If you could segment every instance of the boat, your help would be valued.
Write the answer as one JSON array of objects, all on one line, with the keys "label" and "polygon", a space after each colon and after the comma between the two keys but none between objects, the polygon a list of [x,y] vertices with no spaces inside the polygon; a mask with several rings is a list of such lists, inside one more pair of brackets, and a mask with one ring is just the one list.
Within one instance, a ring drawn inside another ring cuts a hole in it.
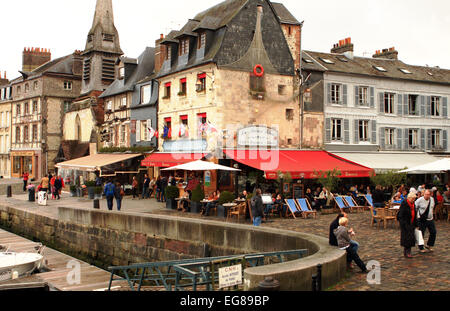
[{"label": "boat", "polygon": [[0,252],[0,279],[9,279],[13,277],[20,277],[29,275],[37,269],[41,268],[43,261],[43,256],[38,253],[24,253],[4,252]]}]

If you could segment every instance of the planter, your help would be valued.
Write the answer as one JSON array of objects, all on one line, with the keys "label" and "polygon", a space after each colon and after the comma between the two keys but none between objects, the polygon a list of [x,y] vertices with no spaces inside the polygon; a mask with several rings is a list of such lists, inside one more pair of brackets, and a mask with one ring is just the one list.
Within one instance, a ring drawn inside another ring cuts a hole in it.
[{"label": "planter", "polygon": [[77,192],[75,191],[71,191],[70,193],[70,197],[76,197],[77,196]]},{"label": "planter", "polygon": [[200,211],[202,204],[199,202],[195,202],[191,201],[191,205],[189,206],[191,206],[190,211],[192,213],[196,213],[197,215]]},{"label": "planter", "polygon": [[175,199],[167,199],[166,203],[166,207],[167,209],[171,209],[173,210],[177,209],[177,201],[176,203]]},{"label": "planter", "polygon": [[217,208],[217,217],[221,217],[225,218],[227,217],[227,213],[225,212],[227,211],[223,205],[218,205]]},{"label": "planter", "polygon": [[94,199],[95,195],[95,187],[88,187],[87,190],[88,194],[88,198],[92,200]]}]

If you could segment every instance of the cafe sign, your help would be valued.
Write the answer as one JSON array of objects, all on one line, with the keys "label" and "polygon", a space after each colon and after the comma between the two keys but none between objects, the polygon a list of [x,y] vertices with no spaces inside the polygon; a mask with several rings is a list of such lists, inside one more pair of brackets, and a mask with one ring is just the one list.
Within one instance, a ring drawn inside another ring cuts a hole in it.
[{"label": "cafe sign", "polygon": [[278,131],[271,128],[266,127],[262,126],[251,126],[238,131],[238,147],[279,147],[279,135]]}]

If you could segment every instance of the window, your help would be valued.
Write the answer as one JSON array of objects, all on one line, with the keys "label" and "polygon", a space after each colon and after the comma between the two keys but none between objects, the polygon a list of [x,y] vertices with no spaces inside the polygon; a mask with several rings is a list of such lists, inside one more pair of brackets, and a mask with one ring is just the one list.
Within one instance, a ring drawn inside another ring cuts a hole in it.
[{"label": "window", "polygon": [[431,99],[431,116],[436,116],[436,117],[440,116],[440,97],[432,96]]},{"label": "window", "polygon": [[17,94],[20,94],[21,92],[21,87],[19,86],[18,85],[16,91],[17,89]]},{"label": "window", "polygon": [[17,117],[21,115],[21,106],[22,105],[18,104],[16,106],[16,115]]},{"label": "window", "polygon": [[265,85],[264,76],[260,77],[256,76],[252,73],[250,76],[250,90],[256,92],[264,93],[265,91]]},{"label": "window", "polygon": [[343,87],[339,84],[331,84],[331,103],[338,104],[342,103],[341,102],[341,87]]},{"label": "window", "polygon": [[1,112],[1,126],[2,128],[5,127],[5,117],[4,119],[5,115],[4,112]]},{"label": "window", "polygon": [[411,147],[415,147],[419,146],[419,131],[416,129],[410,129],[409,132],[409,146]]},{"label": "window", "polygon": [[278,94],[281,95],[286,95],[286,85],[278,85]]},{"label": "window", "polygon": [[141,104],[146,104],[150,102],[151,96],[151,87],[150,85],[146,85],[141,87]]},{"label": "window", "polygon": [[143,120],[139,122],[140,124],[140,129],[139,133],[140,141],[147,141],[147,136],[148,130],[147,121]]},{"label": "window", "polygon": [[197,115],[198,125],[198,137],[200,138],[204,138],[207,134],[208,127],[207,120],[207,115],[206,113],[202,113]]},{"label": "window", "polygon": [[28,126],[24,126],[24,142],[29,142],[29,128]]},{"label": "window", "polygon": [[441,138],[440,140],[441,135],[441,131],[439,130],[432,130],[431,133],[431,144],[433,149],[438,149],[442,147],[441,144]]},{"label": "window", "polygon": [[28,92],[29,90],[29,84],[27,84],[29,83],[25,84],[25,92]]},{"label": "window", "polygon": [[188,118],[187,114],[182,116],[180,116],[180,122],[179,137],[182,138],[188,138],[189,136]]},{"label": "window", "polygon": [[188,54],[189,50],[189,39],[183,39],[181,40],[180,41],[180,55],[179,53],[180,57],[182,55]]},{"label": "window", "polygon": [[414,116],[419,114],[418,107],[418,96],[416,95],[408,95],[408,99],[409,115],[413,115]]},{"label": "window", "polygon": [[120,134],[120,142],[123,143],[126,141],[126,129],[125,125],[121,125],[120,132],[121,136]]},{"label": "window", "polygon": [[122,97],[121,102],[121,108],[127,107],[127,97],[125,96],[126,97]]},{"label": "window", "polygon": [[163,138],[166,139],[171,139],[172,137],[172,129],[171,118],[165,118],[164,121],[164,125]]},{"label": "window", "polygon": [[38,83],[36,80],[33,84],[33,89],[36,90],[38,89]]},{"label": "window", "polygon": [[206,41],[206,34],[207,33],[203,32],[199,35],[198,40],[198,49],[200,49],[204,47],[205,47]]},{"label": "window", "polygon": [[114,42],[114,35],[108,34],[103,34],[103,41]]},{"label": "window", "polygon": [[205,92],[206,90],[206,73],[203,73],[198,75],[196,86],[196,91],[199,92]]},{"label": "window", "polygon": [[38,141],[38,129],[37,125],[33,125],[32,128],[32,139],[34,142]]},{"label": "window", "polygon": [[72,82],[68,81],[65,81],[64,84],[64,89],[67,90],[72,90]]},{"label": "window", "polygon": [[185,96],[187,93],[187,82],[186,78],[182,78],[184,79],[180,79],[180,90],[178,94],[180,96]]},{"label": "window", "polygon": [[395,94],[391,93],[385,93],[384,96],[384,104],[385,108],[384,109],[384,113],[389,114],[393,114],[394,112]]},{"label": "window", "polygon": [[358,90],[358,104],[361,106],[368,106],[369,104],[368,91],[368,87],[359,87]]},{"label": "window", "polygon": [[318,58],[324,62],[324,63],[329,64],[334,64],[334,62],[326,58],[320,58],[322,57]]},{"label": "window", "polygon": [[309,59],[303,58],[303,60],[304,62],[310,64],[308,63],[313,63],[313,61]]},{"label": "window", "polygon": [[170,60],[171,58],[171,47],[168,45],[165,46],[166,50],[166,54],[165,57],[166,55],[165,59],[167,60]]},{"label": "window", "polygon": [[385,129],[385,144],[388,146],[393,146],[394,144],[394,133],[395,129],[391,128],[387,128],[389,129]]},{"label": "window", "polygon": [[29,104],[30,103],[26,102],[24,104],[24,115],[28,115],[29,113]]},{"label": "window", "polygon": [[340,119],[332,119],[332,141],[342,141],[342,120]]},{"label": "window", "polygon": [[361,120],[360,122],[359,120],[359,141],[368,142],[369,140],[369,121],[365,120]]},{"label": "window", "polygon": [[63,105],[64,113],[67,113],[70,109],[70,102],[68,101],[64,101]]},{"label": "window", "polygon": [[292,109],[286,109],[286,120],[289,121],[293,121],[294,119],[294,110]]},{"label": "window", "polygon": [[112,102],[110,99],[108,102],[107,100],[106,110],[108,111],[112,111]]},{"label": "window", "polygon": [[170,99],[171,95],[171,83],[169,82],[170,83],[165,83],[164,88],[164,95],[163,99]]},{"label": "window", "polygon": [[378,66],[374,66],[374,68],[381,72],[387,72],[387,71],[384,67]]},{"label": "window", "polygon": [[288,28],[288,35],[291,36],[292,34],[292,28],[290,25]]},{"label": "window", "polygon": [[399,70],[405,74],[412,74],[412,72],[410,72],[410,71],[406,69],[400,68]]},{"label": "window", "polygon": [[16,136],[15,134],[16,139],[16,143],[20,143],[21,133],[20,127],[16,127]]},{"label": "window", "polygon": [[125,69],[124,67],[120,67],[119,70],[119,79],[123,79],[125,74]]},{"label": "window", "polygon": [[32,110],[33,108],[32,112],[35,114],[38,113],[38,103],[35,99],[35,101],[33,101],[32,106]]}]

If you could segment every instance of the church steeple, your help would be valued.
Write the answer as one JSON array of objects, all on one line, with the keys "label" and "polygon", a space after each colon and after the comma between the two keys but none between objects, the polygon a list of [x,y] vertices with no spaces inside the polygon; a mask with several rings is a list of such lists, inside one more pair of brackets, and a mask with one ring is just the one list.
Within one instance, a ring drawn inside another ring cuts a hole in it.
[{"label": "church steeple", "polygon": [[115,70],[114,65],[117,58],[124,54],[120,47],[119,35],[114,23],[114,18],[112,0],[97,0],[96,5],[95,13],[91,29],[88,34],[85,50],[83,52],[84,60],[82,90],[82,95],[94,91],[103,91],[113,82],[115,78],[114,74]]}]

